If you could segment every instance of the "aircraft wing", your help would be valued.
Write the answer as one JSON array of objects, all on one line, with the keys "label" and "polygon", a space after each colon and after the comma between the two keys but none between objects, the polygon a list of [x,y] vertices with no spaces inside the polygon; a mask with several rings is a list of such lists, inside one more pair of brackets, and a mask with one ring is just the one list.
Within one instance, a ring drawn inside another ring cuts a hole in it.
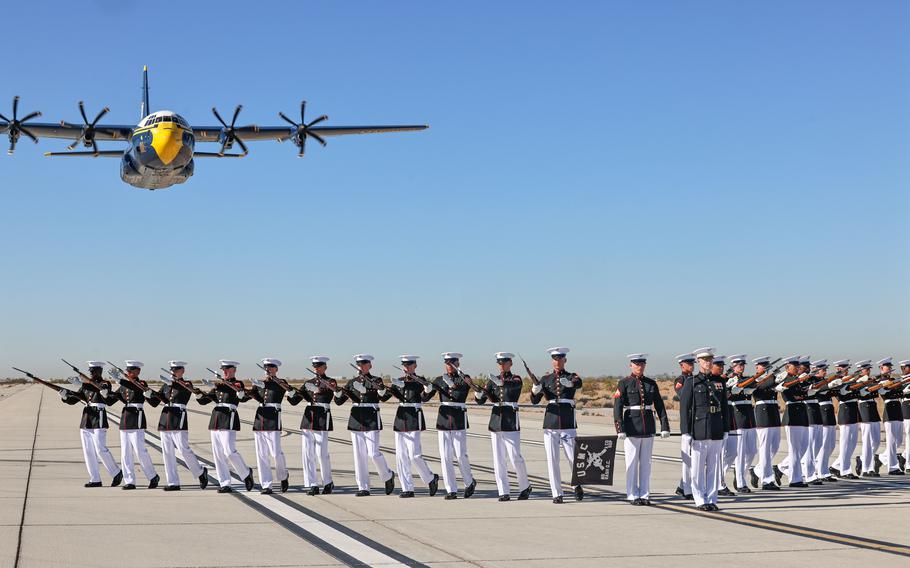
[{"label": "aircraft wing", "polygon": [[[388,126],[342,126],[338,127],[322,126],[313,126],[308,131],[321,136],[337,136],[353,134],[361,134],[412,131],[417,131],[427,129],[429,125],[392,125]],[[235,128],[236,134],[244,141],[275,140],[281,142],[293,137],[296,133],[296,128],[285,126],[263,126],[252,125]],[[219,142],[219,136],[222,130],[222,126],[203,126],[199,127],[193,126],[194,134],[197,142]]]},{"label": "aircraft wing", "polygon": [[[50,138],[74,140],[80,139],[83,131],[83,126],[63,122],[51,123],[41,123],[29,121],[22,126],[38,138]],[[95,139],[100,141],[109,140],[128,140],[135,126],[126,125],[100,125],[95,126]],[[0,134],[6,133],[8,124],[4,123],[0,125]]]}]

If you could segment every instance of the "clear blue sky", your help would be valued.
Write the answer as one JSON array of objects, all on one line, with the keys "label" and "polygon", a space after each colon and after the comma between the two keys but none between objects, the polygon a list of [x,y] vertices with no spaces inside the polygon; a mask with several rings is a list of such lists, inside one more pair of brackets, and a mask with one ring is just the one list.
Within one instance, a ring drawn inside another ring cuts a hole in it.
[{"label": "clear blue sky", "polygon": [[327,149],[311,143],[302,161],[291,144],[257,143],[246,160],[198,161],[195,177],[185,185],[151,193],[121,183],[116,160],[44,159],[42,151],[64,149],[64,141],[21,142],[15,157],[0,156],[0,257],[5,274],[0,284],[0,362],[63,377],[57,358],[142,359],[155,369],[169,358],[185,358],[197,372],[220,357],[238,358],[247,377],[260,356],[282,357],[287,376],[301,375],[311,353],[331,355],[336,375],[348,371],[347,356],[372,351],[386,373],[401,352],[421,354],[425,373],[439,371],[442,350],[463,351],[468,372],[490,371],[495,350],[519,351],[541,372],[548,362],[543,350],[554,343],[571,347],[570,368],[589,374],[622,372],[628,351],[651,352],[654,373],[674,370],[673,355],[706,344],[728,353],[846,357],[910,357],[910,239],[906,230],[910,200],[910,6],[905,2],[458,2],[287,3],[250,11],[251,3],[99,3],[12,4],[5,7],[4,58],[0,111],[7,114],[13,94],[22,95],[22,110],[43,110],[43,120],[78,120],[77,101],[84,98],[91,113],[110,105],[109,122],[137,121],[141,67],[149,64],[152,109],[174,109],[195,124],[213,124],[212,105],[226,113],[242,102],[241,123],[279,124],[278,110],[292,115],[305,97],[312,117],[326,112],[332,124],[430,123],[427,132],[330,139]]}]

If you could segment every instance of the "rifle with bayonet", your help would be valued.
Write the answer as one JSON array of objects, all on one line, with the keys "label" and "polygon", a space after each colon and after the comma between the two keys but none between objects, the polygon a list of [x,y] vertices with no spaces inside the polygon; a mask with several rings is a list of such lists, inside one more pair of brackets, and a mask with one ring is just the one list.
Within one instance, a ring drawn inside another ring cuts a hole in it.
[{"label": "rifle with bayonet", "polygon": [[[737,388],[747,388],[760,379],[765,380],[765,375],[769,374],[773,377],[777,372],[785,366],[785,364],[778,367],[760,374],[757,374],[741,382],[737,383]],[[776,359],[767,366],[772,367],[780,361],[782,360],[782,357]],[[761,385],[756,384],[756,388]]]},{"label": "rifle with bayonet", "polygon": [[538,385],[540,382],[538,378],[530,369],[526,362],[523,358],[520,354],[518,354],[529,377],[532,381],[534,385]]},{"label": "rifle with bayonet", "polygon": [[910,382],[910,374],[902,375],[900,379],[890,379],[886,381],[879,382],[875,385],[868,388],[868,392],[872,393],[884,388],[889,391],[893,390]]},{"label": "rifle with bayonet", "polygon": [[214,387],[220,384],[226,386],[231,389],[236,393],[248,394],[248,390],[244,387],[238,387],[230,381],[226,379],[219,373],[207,367],[206,369],[216,377],[217,383],[203,378],[203,382],[208,385]]},{"label": "rifle with bayonet", "polygon": [[409,377],[424,386],[429,386],[431,383],[425,378],[417,374],[406,371],[397,365],[392,366],[400,371],[405,374],[405,376]]},{"label": "rifle with bayonet", "polygon": [[449,365],[456,370],[456,376],[460,377],[465,384],[473,390],[478,393],[482,393],[484,391],[474,383],[470,376],[465,373],[458,367],[454,365]]},{"label": "rifle with bayonet", "polygon": [[347,383],[341,388],[347,389],[348,387],[355,388],[352,384],[353,381],[359,380],[364,386],[374,390],[380,390],[385,388],[381,378],[378,381],[374,378],[368,378],[358,366],[349,362],[350,366],[357,371],[357,376]]},{"label": "rifle with bayonet", "polygon": [[162,368],[160,369],[170,375],[169,379],[160,374],[159,377],[165,384],[176,383],[180,385],[180,386],[198,396],[205,393],[191,383],[191,382],[178,378],[171,370]]},{"label": "rifle with bayonet", "polygon": [[74,365],[61,357],[61,361],[69,367],[75,372],[76,372],[83,382],[87,383],[92,386],[99,390],[107,386],[97,382],[93,379],[84,373],[78,368]]},{"label": "rifle with bayonet", "polygon": [[126,371],[125,371],[118,366],[109,361],[106,362],[113,368],[115,372],[109,370],[109,374],[117,381],[126,381],[142,391],[143,392],[149,389],[148,385],[144,385],[129,377]]},{"label": "rifle with bayonet", "polygon": [[324,378],[312,369],[308,367],[306,370],[313,375],[317,383],[320,387],[337,393],[341,390],[341,387],[337,386],[337,382],[334,387],[328,380]]},{"label": "rifle with bayonet", "polygon": [[62,390],[66,391],[72,394],[77,395],[69,390],[45,380],[40,378],[29,372],[15,367],[11,367],[15,370],[23,374],[30,379],[35,382],[53,390],[58,393]]},{"label": "rifle with bayonet", "polygon": [[274,376],[270,376],[263,365],[257,363],[257,366],[261,369],[266,372],[266,377],[272,380],[287,392],[289,392],[293,394],[300,395],[299,389],[292,386],[285,380],[278,377],[277,374]]}]

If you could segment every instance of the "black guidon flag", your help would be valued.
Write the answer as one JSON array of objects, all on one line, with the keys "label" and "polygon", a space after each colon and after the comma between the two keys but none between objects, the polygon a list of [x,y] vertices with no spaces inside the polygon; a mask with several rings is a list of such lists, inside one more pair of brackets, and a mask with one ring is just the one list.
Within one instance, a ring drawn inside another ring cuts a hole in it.
[{"label": "black guidon flag", "polygon": [[575,447],[572,478],[571,485],[612,485],[617,436],[591,436],[587,437],[577,437],[575,441]]}]

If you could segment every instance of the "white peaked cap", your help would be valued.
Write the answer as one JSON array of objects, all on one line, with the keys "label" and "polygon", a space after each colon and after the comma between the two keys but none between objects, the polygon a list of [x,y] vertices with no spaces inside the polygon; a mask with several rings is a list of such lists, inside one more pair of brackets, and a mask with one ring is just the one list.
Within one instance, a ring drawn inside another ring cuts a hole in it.
[{"label": "white peaked cap", "polygon": [[892,365],[892,357],[887,357],[878,361],[877,364],[879,366],[888,365]]},{"label": "white peaked cap", "polygon": [[690,352],[688,353],[680,354],[675,357],[678,363],[689,361],[694,361],[696,357],[694,353]]},{"label": "white peaked cap", "polygon": [[420,357],[416,355],[410,355],[406,354],[404,355],[400,355],[400,361],[404,363],[407,362],[416,362]]},{"label": "white peaked cap", "polygon": [[693,352],[696,358],[713,357],[714,355],[715,348],[711,347],[704,347],[697,349]]},{"label": "white peaked cap", "polygon": [[356,362],[371,362],[374,360],[374,356],[370,354],[362,353],[363,354],[358,354],[354,356],[355,363]]},{"label": "white peaked cap", "polygon": [[552,347],[547,349],[547,353],[551,356],[556,355],[566,355],[570,350],[566,347]]},{"label": "white peaked cap", "polygon": [[871,367],[871,359],[865,359],[867,360],[862,360],[855,363],[855,367],[860,368]]},{"label": "white peaked cap", "polygon": [[811,363],[812,367],[818,368],[827,367],[828,367],[828,364],[827,359],[821,359],[815,361]]},{"label": "white peaked cap", "polygon": [[219,366],[224,367],[238,367],[240,363],[238,361],[225,359],[220,359],[219,362]]},{"label": "white peaked cap", "polygon": [[849,366],[850,364],[850,360],[848,359],[842,359],[833,362],[832,365],[837,366]]},{"label": "white peaked cap", "polygon": [[91,360],[86,362],[89,368],[102,368],[106,365],[104,361],[99,361]]},{"label": "white peaked cap", "polygon": [[168,364],[170,368],[181,367],[185,367],[187,366],[187,362],[178,360],[172,360],[168,362]]},{"label": "white peaked cap", "polygon": [[275,358],[263,358],[260,363],[264,366],[269,365],[273,365],[277,367],[281,367],[282,363],[279,359]]},{"label": "white peaked cap", "polygon": [[310,359],[311,363],[315,364],[318,363],[325,363],[329,362],[330,358],[327,356],[316,355],[318,356],[311,356]]},{"label": "white peaked cap", "polygon": [[124,363],[126,367],[130,367],[141,368],[145,365],[140,361],[136,360],[125,360]]},{"label": "white peaked cap", "polygon": [[906,366],[910,365],[910,359],[906,359],[908,360],[902,360],[898,362],[899,366]]},{"label": "white peaked cap", "polygon": [[712,363],[721,365],[725,364],[726,358],[726,356],[722,355],[715,355]]},{"label": "white peaked cap", "polygon": [[463,356],[463,354],[456,352],[445,352],[440,355],[445,359],[458,359],[460,360]]},{"label": "white peaked cap", "polygon": [[812,358],[808,355],[804,355],[799,357],[799,361],[797,361],[801,364],[809,364]]},{"label": "white peaked cap", "polygon": [[792,355],[794,356],[790,356],[783,359],[783,362],[787,364],[798,364],[800,361],[800,356],[796,355]]},{"label": "white peaked cap", "polygon": [[645,360],[646,361],[648,357],[648,353],[632,353],[627,355],[627,359],[631,361],[641,360]]},{"label": "white peaked cap", "polygon": [[745,363],[747,359],[747,355],[745,354],[736,354],[738,355],[733,355],[729,357],[728,356],[729,362],[730,364],[737,363]]},{"label": "white peaked cap", "polygon": [[509,352],[498,352],[494,355],[496,359],[512,359],[514,358],[514,354]]},{"label": "white peaked cap", "polygon": [[752,363],[756,365],[763,364],[763,365],[767,365],[770,361],[770,356],[763,356],[752,359]]}]

